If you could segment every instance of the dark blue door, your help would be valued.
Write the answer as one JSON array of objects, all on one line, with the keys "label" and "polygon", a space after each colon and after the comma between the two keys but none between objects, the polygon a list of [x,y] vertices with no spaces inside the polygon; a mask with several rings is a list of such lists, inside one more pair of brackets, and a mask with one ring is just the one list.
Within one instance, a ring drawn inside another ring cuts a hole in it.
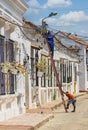
[{"label": "dark blue door", "polygon": [[[1,72],[1,67],[0,70],[0,95],[4,95],[5,93],[5,74]],[[4,37],[0,35],[0,63],[4,63]]]},{"label": "dark blue door", "polygon": [[[13,43],[15,43],[11,40],[9,40],[9,62],[13,62],[14,60],[14,48]],[[15,75],[10,73],[9,75],[9,79],[10,89],[10,94],[14,94],[15,92],[14,81]]]}]

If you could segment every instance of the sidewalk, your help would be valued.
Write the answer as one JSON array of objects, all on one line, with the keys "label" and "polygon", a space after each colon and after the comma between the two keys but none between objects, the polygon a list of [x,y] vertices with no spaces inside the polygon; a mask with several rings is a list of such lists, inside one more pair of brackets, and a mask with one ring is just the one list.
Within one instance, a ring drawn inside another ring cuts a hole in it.
[{"label": "sidewalk", "polygon": [[[62,104],[62,101],[60,100],[56,101],[51,102],[53,103],[48,103],[44,105],[42,105],[42,109],[43,113],[41,115],[39,107],[38,109],[36,109],[28,110],[27,113],[21,115],[16,117],[3,122],[0,122],[0,130],[35,130],[46,122],[50,120],[50,119],[54,117],[53,112],[52,114],[52,110],[54,110],[54,109]],[[84,95],[86,93],[79,93],[77,96],[77,97],[80,96]]]},{"label": "sidewalk", "polygon": [[[59,100],[55,100],[51,102],[45,104],[40,107],[43,109],[41,109],[43,112],[44,113],[48,114],[53,113],[51,112],[62,104],[62,102],[61,97]],[[31,109],[27,110],[27,113],[41,113],[41,112],[39,108],[35,108],[37,109]],[[82,96],[83,95],[88,92],[81,92],[77,94],[76,97]],[[67,99],[66,97],[65,101]],[[64,109],[64,108],[63,107],[63,109]]]},{"label": "sidewalk", "polygon": [[0,130],[34,130],[42,125],[50,119],[54,117],[53,116],[52,114],[46,114],[32,113],[25,113],[27,114],[23,114],[14,118],[7,120],[9,121],[0,122]]}]

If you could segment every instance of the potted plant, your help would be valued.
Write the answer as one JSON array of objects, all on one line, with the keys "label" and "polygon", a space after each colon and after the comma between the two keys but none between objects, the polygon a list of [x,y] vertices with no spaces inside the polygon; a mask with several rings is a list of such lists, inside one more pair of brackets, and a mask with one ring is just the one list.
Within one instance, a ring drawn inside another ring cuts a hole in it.
[{"label": "potted plant", "polygon": [[39,71],[38,72],[38,76],[42,76],[44,72],[45,73],[46,72],[47,64],[46,63],[46,59],[43,59],[43,58],[36,64],[36,68],[37,67]]}]

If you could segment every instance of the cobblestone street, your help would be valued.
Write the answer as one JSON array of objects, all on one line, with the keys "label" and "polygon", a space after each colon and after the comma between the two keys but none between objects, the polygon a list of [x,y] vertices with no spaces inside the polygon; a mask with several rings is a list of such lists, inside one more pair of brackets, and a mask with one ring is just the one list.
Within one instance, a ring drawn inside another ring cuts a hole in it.
[{"label": "cobblestone street", "polygon": [[69,113],[65,113],[63,110],[63,106],[60,106],[62,107],[56,109],[54,112],[54,114],[55,118],[54,118],[48,122],[43,126],[38,129],[39,130],[88,130],[88,94],[83,96],[78,98],[77,101],[77,109],[75,113],[73,113],[71,112],[72,108],[71,106],[68,112]]}]

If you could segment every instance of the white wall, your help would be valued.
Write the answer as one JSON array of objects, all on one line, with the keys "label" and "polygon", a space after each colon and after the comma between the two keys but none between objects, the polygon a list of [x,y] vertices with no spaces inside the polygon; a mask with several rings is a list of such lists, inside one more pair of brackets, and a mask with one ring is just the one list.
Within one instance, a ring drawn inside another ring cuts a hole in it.
[{"label": "white wall", "polygon": [[[23,113],[25,113],[25,104],[24,106],[25,102],[25,76],[21,73],[17,75],[16,82],[16,93],[11,95],[12,94],[8,94],[6,95],[0,96],[0,121],[5,120],[6,120],[13,117]],[[15,53],[16,57],[15,57],[17,62],[21,64],[23,64],[24,53],[22,45],[23,42],[26,46],[27,53],[30,55],[30,45],[31,43],[25,38],[24,37],[24,36],[18,26],[17,26],[6,21],[4,21],[0,19],[0,34],[4,36],[5,36],[5,38],[9,39],[9,38],[14,41],[15,41],[14,44]],[[10,21],[15,22],[20,25],[22,25],[23,24],[19,21],[22,21],[22,16],[18,13],[8,4],[6,0],[0,0],[0,9],[1,13],[0,11],[1,16],[5,18]]]},{"label": "white wall", "polygon": [[80,65],[79,66],[79,73],[80,71],[79,79],[79,86],[80,88],[78,89],[83,90],[87,89],[86,88],[87,75],[86,66],[86,50],[84,46],[82,46],[81,49],[80,53],[81,57]]}]

